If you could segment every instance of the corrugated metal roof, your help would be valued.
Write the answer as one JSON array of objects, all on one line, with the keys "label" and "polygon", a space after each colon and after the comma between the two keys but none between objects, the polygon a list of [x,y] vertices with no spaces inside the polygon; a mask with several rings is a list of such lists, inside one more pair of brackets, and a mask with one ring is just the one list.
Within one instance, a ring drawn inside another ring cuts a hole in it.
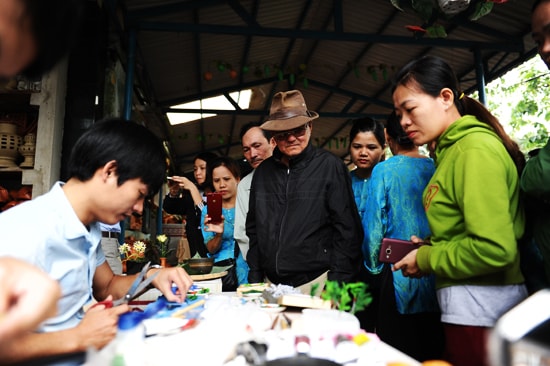
[{"label": "corrugated metal roof", "polygon": [[[530,9],[534,0],[511,0],[503,4],[495,4],[491,13],[475,22],[469,22],[460,16],[447,20],[440,18],[437,22],[444,26],[448,34],[446,38],[434,39],[413,36],[404,26],[422,24],[416,14],[398,11],[388,0],[292,0],[242,0],[192,0],[186,1],[124,0],[124,28],[137,30],[138,64],[146,80],[138,80],[143,85],[152,84],[147,93],[151,100],[144,113],[151,123],[168,124],[163,116],[166,107],[198,98],[250,88],[254,90],[253,110],[257,112],[227,114],[173,127],[161,126],[158,131],[170,131],[163,137],[168,140],[180,171],[189,171],[192,156],[201,151],[210,150],[237,158],[242,156],[238,136],[241,125],[252,120],[263,120],[267,116],[272,95],[278,91],[296,88],[303,92],[309,109],[317,110],[322,116],[314,124],[313,141],[344,158],[347,153],[350,119],[361,115],[384,116],[391,110],[390,81],[393,73],[412,59],[428,53],[444,57],[455,68],[464,90],[474,90],[476,86],[475,59],[477,49],[486,73],[486,82],[534,54],[534,45],[530,36]],[[205,71],[213,75],[209,82],[203,78]],[[234,79],[229,75],[230,67],[238,73]]]}]

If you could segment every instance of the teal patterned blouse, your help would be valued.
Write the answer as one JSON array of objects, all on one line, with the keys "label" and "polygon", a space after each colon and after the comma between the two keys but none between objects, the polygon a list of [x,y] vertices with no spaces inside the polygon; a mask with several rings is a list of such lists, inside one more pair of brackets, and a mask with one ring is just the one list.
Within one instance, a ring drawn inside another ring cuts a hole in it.
[{"label": "teal patterned blouse", "polygon": [[[413,235],[423,238],[430,236],[430,231],[422,200],[422,195],[424,190],[435,170],[433,160],[428,158],[416,158],[403,155],[396,155],[376,165],[368,182],[364,213],[362,221],[365,234],[362,249],[365,260],[364,265],[372,274],[379,274],[382,270],[384,264],[378,261],[382,238],[386,237],[407,240]],[[433,311],[439,311],[436,295],[434,277],[430,275],[419,279],[404,277],[401,271],[395,271],[393,275],[397,308],[400,313],[405,314]]]},{"label": "teal patterned blouse", "polygon": [[367,186],[368,178],[362,178],[358,177],[355,170],[350,172],[352,183],[352,188],[355,199],[355,202],[359,212],[360,217],[363,218],[367,193]]},{"label": "teal patterned blouse", "polygon": [[[222,207],[222,214],[224,217],[224,230],[222,236],[222,242],[218,251],[214,254],[208,254],[209,257],[215,257],[214,261],[218,262],[225,259],[234,258],[234,252],[236,243],[233,236],[234,232],[235,208],[227,209]],[[239,251],[239,255],[236,259],[236,269],[239,285],[248,283],[248,276],[249,268],[247,263],[244,259],[242,252]],[[207,206],[204,206],[202,211],[201,222],[201,227],[205,245],[215,236],[215,233],[204,231],[204,222],[207,211]]]}]

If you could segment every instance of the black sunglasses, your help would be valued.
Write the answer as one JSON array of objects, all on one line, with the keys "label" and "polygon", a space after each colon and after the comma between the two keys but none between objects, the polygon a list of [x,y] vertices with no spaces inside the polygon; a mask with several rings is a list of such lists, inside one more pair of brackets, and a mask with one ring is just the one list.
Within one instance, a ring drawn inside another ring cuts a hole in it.
[{"label": "black sunglasses", "polygon": [[273,138],[277,141],[284,141],[288,139],[288,137],[292,135],[296,138],[304,136],[309,124],[309,122],[302,126],[291,130],[273,134]]}]

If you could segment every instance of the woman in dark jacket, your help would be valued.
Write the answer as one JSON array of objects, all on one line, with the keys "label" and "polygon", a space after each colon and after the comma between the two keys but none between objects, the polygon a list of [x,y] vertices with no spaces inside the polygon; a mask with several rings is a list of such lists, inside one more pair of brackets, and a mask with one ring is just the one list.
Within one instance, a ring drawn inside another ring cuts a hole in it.
[{"label": "woman in dark jacket", "polygon": [[207,176],[206,171],[208,165],[217,155],[208,151],[197,155],[194,159],[194,175],[197,185],[187,178],[183,176],[173,176],[171,180],[171,189],[164,199],[163,208],[167,213],[185,216],[186,224],[185,224],[187,239],[189,244],[191,258],[198,252],[201,257],[206,257],[207,253],[203,241],[202,231],[200,227],[201,213],[205,203],[205,193],[212,191],[210,178]]}]

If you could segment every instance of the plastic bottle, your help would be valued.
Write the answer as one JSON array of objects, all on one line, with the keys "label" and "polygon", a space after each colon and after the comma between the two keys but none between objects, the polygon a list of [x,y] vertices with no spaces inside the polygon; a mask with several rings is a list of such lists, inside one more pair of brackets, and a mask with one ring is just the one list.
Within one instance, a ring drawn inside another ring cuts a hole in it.
[{"label": "plastic bottle", "polygon": [[119,318],[117,335],[115,341],[115,347],[114,356],[110,366],[146,366],[145,358],[146,359],[144,343],[145,335],[145,329],[143,323],[142,324],[143,317],[142,313],[130,312],[121,315]]}]

